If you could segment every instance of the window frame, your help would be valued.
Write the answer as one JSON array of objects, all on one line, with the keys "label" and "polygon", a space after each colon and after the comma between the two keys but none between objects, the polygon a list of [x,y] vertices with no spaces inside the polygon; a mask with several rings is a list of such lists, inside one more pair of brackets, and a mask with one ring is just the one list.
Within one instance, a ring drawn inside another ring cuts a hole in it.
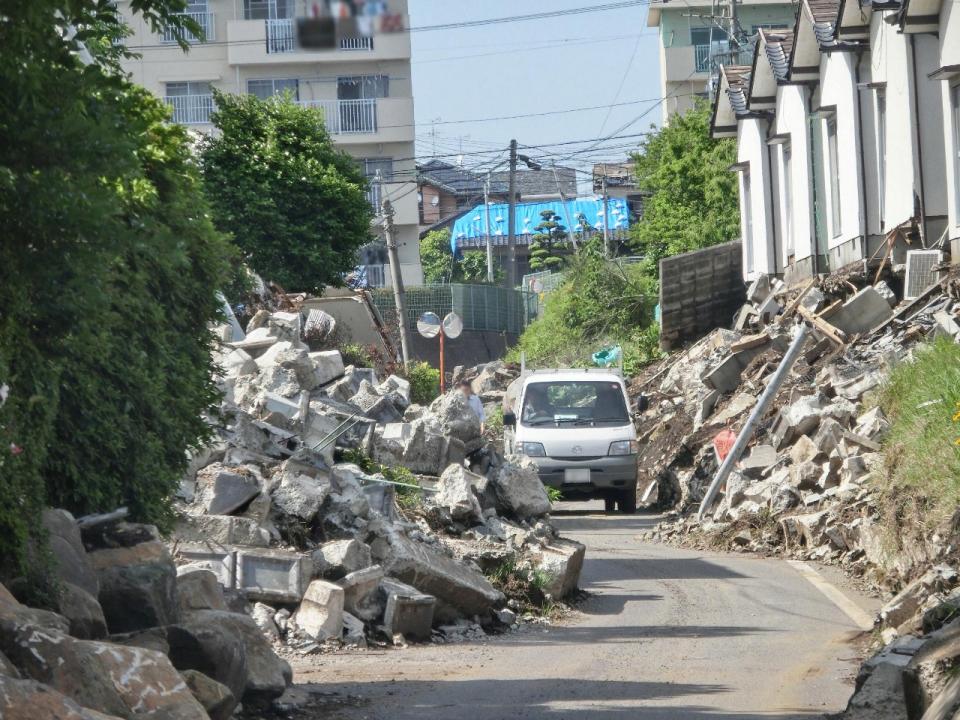
[{"label": "window frame", "polygon": [[[289,89],[293,91],[293,97],[294,101],[299,102],[300,98],[300,82],[299,78],[251,78],[247,80],[247,94],[255,96],[262,100],[266,100],[280,96],[283,90]],[[271,91],[269,95],[263,96],[251,91],[251,84],[255,83],[270,83]],[[292,83],[292,87],[284,85],[278,88],[278,83]]]},{"label": "window frame", "polygon": [[792,142],[788,140],[780,144],[781,166],[781,184],[784,200],[783,204],[784,224],[786,226],[785,253],[787,259],[795,257],[796,253],[793,222],[793,214],[794,210],[792,194],[793,186],[792,169],[793,165],[792,156]]},{"label": "window frame", "polygon": [[841,189],[839,173],[839,145],[837,116],[833,114],[824,119],[823,130],[825,137],[826,164],[830,186],[829,190],[830,204],[830,235],[834,240],[842,235],[842,220]]}]

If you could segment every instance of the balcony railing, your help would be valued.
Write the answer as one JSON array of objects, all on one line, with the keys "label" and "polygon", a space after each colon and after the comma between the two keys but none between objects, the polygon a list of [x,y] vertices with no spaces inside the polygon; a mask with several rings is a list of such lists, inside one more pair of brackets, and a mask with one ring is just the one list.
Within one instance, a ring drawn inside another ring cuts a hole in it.
[{"label": "balcony railing", "polygon": [[373,51],[373,38],[368,36],[361,36],[359,37],[342,38],[340,42],[340,49],[346,51]]},{"label": "balcony railing", "polygon": [[709,44],[704,44],[702,45],[694,45],[695,63],[695,71],[699,73],[710,71],[711,63],[711,49]]},{"label": "balcony railing", "polygon": [[290,18],[284,19],[274,19],[266,20],[267,50],[268,53],[286,53],[293,52],[296,48],[296,32],[294,19]]},{"label": "balcony railing", "polygon": [[372,134],[377,132],[377,99],[360,99],[358,100],[322,100],[300,101],[301,106],[317,108],[322,110],[328,132],[334,135],[351,134]]},{"label": "balcony railing", "polygon": [[[184,39],[191,43],[200,42],[209,42],[215,40],[215,29],[214,14],[207,12],[193,12],[191,13],[182,13],[176,14],[180,17],[187,18],[195,21],[202,29],[205,35],[202,39],[189,32],[184,33]],[[173,29],[168,27],[164,31],[162,39],[162,43],[173,43],[177,42],[177,37]]]},{"label": "balcony railing", "polygon": [[167,104],[173,108],[173,121],[179,124],[189,125],[194,124],[206,124],[210,122],[210,117],[215,108],[213,94],[208,95],[195,95],[169,96],[165,98]]},{"label": "balcony railing", "polygon": [[370,179],[371,184],[366,194],[367,200],[370,204],[375,214],[379,214],[381,210],[382,200],[381,186],[377,184],[375,179]]}]

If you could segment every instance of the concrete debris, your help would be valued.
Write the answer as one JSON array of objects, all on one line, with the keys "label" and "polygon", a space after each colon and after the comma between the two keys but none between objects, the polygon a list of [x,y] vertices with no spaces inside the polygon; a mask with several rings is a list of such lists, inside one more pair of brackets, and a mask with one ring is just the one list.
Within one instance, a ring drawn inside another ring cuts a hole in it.
[{"label": "concrete debris", "polygon": [[310,636],[321,641],[330,638],[338,638],[342,635],[345,591],[341,586],[324,580],[314,580],[308,587],[295,616],[295,622],[300,629]]}]

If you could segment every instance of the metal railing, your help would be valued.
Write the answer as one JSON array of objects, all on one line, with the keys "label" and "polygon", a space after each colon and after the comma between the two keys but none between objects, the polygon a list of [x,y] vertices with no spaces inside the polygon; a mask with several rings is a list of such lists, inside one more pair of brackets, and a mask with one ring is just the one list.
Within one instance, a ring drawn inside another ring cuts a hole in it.
[{"label": "metal railing", "polygon": [[169,96],[165,98],[166,103],[173,109],[173,121],[179,124],[206,124],[210,122],[210,116],[215,108],[213,94],[200,95]]},{"label": "metal railing", "polygon": [[375,213],[380,213],[382,202],[382,196],[381,187],[374,179],[370,179],[371,184],[366,194],[367,199]]},{"label": "metal railing", "polygon": [[[197,23],[203,31],[204,35],[202,39],[189,32],[184,32],[184,39],[188,42],[192,43],[197,42],[209,42],[215,40],[215,27],[214,14],[210,12],[188,12],[186,13],[179,13],[175,16],[191,19]],[[162,38],[162,43],[175,43],[178,39],[175,32],[172,27],[167,27],[164,31]]]},{"label": "metal railing", "polygon": [[272,54],[277,53],[286,53],[293,52],[296,48],[296,32],[294,19],[290,18],[282,19],[269,19],[265,21],[266,25],[267,52]]},{"label": "metal railing", "polygon": [[361,99],[359,100],[316,100],[300,101],[300,105],[307,107],[318,108],[322,110],[328,132],[335,135],[346,134],[372,134],[377,132],[377,99]]},{"label": "metal railing", "polygon": [[340,49],[346,51],[373,51],[373,38],[368,36],[360,36],[356,37],[342,38],[340,42]]},{"label": "metal railing", "polygon": [[700,45],[694,45],[695,65],[695,72],[708,72],[711,67],[711,46],[708,44],[702,44]]}]

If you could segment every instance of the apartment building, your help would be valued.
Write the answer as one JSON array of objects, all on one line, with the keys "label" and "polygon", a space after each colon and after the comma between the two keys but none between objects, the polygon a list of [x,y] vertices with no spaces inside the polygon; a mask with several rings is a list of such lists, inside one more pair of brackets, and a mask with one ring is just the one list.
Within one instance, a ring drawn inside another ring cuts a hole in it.
[{"label": "apartment building", "polygon": [[720,64],[748,64],[752,54],[752,39],[746,48],[740,44],[745,38],[755,39],[760,29],[783,28],[792,26],[796,5],[782,0],[735,0],[735,4],[729,0],[660,0],[650,4],[647,25],[658,29],[659,38],[662,117],[664,124],[674,114],[683,113],[692,108],[697,98],[708,98],[711,78],[715,78]]},{"label": "apartment building", "polygon": [[[296,17],[306,17],[313,3],[306,0],[189,0],[187,11],[205,31],[204,41],[193,39],[189,53],[181,50],[171,32],[154,33],[140,15],[129,13],[129,0],[118,2],[133,32],[126,45],[141,56],[124,64],[132,79],[166,101],[172,108],[173,120],[204,132],[212,130],[209,119],[214,107],[213,90],[266,97],[289,92],[298,103],[323,110],[327,127],[336,145],[354,157],[369,178],[381,177],[383,185],[373,185],[368,198],[376,208],[386,196],[396,210],[394,219],[404,284],[423,284],[418,241],[419,216],[415,164],[415,138],[410,35],[405,32],[341,38],[338,48],[326,50],[302,50],[296,40]],[[371,285],[389,284],[385,247],[379,240],[363,250],[362,259]],[[407,27],[407,0],[391,0],[390,11],[403,16]]]},{"label": "apartment building", "polygon": [[737,139],[741,202],[744,279],[773,274],[793,283],[821,273],[889,264],[908,268],[917,251],[934,264],[949,255],[960,257],[960,17],[955,0],[887,0],[870,4],[844,0],[804,0],[789,31],[762,31],[755,55],[748,64],[723,67],[713,109],[712,136]]}]

